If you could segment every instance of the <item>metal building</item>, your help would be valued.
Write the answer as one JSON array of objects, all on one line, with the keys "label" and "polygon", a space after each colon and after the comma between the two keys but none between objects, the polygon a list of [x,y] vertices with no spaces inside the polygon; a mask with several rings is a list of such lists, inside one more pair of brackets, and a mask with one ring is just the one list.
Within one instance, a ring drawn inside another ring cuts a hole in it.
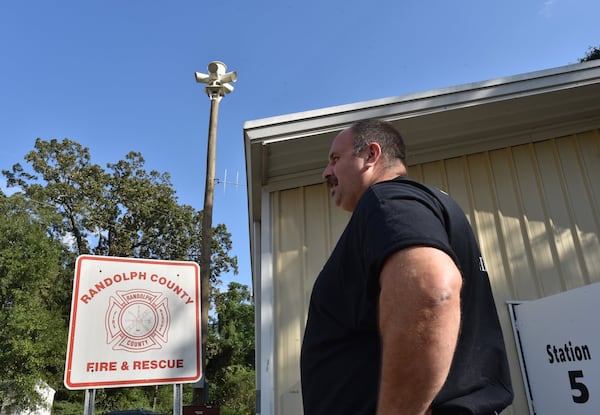
[{"label": "metal building", "polygon": [[528,405],[508,309],[507,302],[532,300],[600,281],[600,60],[397,97],[376,100],[245,122],[244,130],[249,197],[249,215],[253,282],[257,317],[257,383],[260,415],[294,415],[302,413],[299,356],[312,284],[350,216],[332,205],[321,175],[332,139],[339,131],[359,119],[375,117],[391,121],[403,134],[407,145],[410,177],[445,189],[463,207],[476,233],[488,268],[509,354],[515,399],[505,414],[528,414]]}]

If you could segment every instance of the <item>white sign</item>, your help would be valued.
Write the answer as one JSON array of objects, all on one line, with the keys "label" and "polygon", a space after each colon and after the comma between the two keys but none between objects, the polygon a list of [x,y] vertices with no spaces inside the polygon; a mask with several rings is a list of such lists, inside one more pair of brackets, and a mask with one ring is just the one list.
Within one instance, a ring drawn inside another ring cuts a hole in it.
[{"label": "white sign", "polygon": [[520,304],[514,307],[515,317],[527,376],[536,415],[597,415],[600,410],[600,334],[598,318],[600,317],[600,282],[548,297]]},{"label": "white sign", "polygon": [[196,263],[184,261],[167,261],[82,255],[77,259],[74,282],[64,385],[70,389],[83,389],[196,382],[201,376],[200,288],[199,267]]}]

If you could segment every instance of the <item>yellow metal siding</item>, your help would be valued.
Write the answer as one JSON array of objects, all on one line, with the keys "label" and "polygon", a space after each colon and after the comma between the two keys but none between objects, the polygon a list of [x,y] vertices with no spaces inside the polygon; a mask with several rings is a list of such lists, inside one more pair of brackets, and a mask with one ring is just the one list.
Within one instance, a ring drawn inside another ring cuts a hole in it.
[{"label": "yellow metal siding", "polygon": [[304,226],[305,226],[303,189],[294,189],[286,192],[285,197],[275,198],[274,203],[274,216],[280,219],[274,228],[275,234],[275,268],[274,295],[275,361],[277,366],[275,370],[276,395],[275,409],[276,413],[299,413],[297,409],[301,405],[300,376],[298,361],[301,338],[304,325],[302,320],[304,315],[305,305],[305,297],[297,294],[303,292],[304,282],[300,276],[304,274],[303,266],[305,254],[304,250],[305,240]]},{"label": "yellow metal siding", "polygon": [[[504,414],[527,414],[527,409],[519,365],[506,303],[510,300],[533,300],[600,280],[600,132],[596,130],[586,133],[412,166],[408,169],[411,177],[447,191],[463,208],[477,235],[489,272],[507,344],[516,397],[513,405]],[[349,215],[332,205],[325,185],[321,184],[273,193],[275,280],[275,378],[276,414],[302,414],[299,367],[299,354],[311,288],[315,278],[344,227]]]},{"label": "yellow metal siding", "polygon": [[301,342],[304,331],[311,291],[315,279],[342,231],[349,215],[332,209],[327,189],[321,185],[293,189],[274,193],[272,198],[274,217],[279,219],[274,221],[275,273],[274,289],[275,369],[275,414],[302,414],[299,361]]}]

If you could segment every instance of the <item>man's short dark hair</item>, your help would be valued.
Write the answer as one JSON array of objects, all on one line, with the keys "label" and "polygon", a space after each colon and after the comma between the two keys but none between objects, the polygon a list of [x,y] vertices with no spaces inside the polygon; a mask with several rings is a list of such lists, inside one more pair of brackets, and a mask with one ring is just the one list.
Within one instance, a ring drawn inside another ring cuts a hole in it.
[{"label": "man's short dark hair", "polygon": [[367,119],[356,122],[350,127],[354,134],[354,153],[357,155],[365,149],[370,143],[375,142],[379,144],[385,159],[390,161],[394,159],[400,159],[405,165],[406,155],[406,149],[404,141],[400,133],[388,122],[376,119]]}]

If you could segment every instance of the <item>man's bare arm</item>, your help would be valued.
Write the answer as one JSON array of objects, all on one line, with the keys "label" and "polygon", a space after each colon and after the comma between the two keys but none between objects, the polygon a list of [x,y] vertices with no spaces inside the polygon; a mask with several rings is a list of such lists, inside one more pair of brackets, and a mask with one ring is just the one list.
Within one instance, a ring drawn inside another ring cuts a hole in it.
[{"label": "man's bare arm", "polygon": [[460,328],[460,293],[462,280],[460,272],[450,257],[441,250],[428,247],[413,247],[396,252],[386,262],[380,276],[379,322],[382,341],[382,363],[378,415],[418,415],[430,413],[431,402],[444,384],[450,368]]}]

